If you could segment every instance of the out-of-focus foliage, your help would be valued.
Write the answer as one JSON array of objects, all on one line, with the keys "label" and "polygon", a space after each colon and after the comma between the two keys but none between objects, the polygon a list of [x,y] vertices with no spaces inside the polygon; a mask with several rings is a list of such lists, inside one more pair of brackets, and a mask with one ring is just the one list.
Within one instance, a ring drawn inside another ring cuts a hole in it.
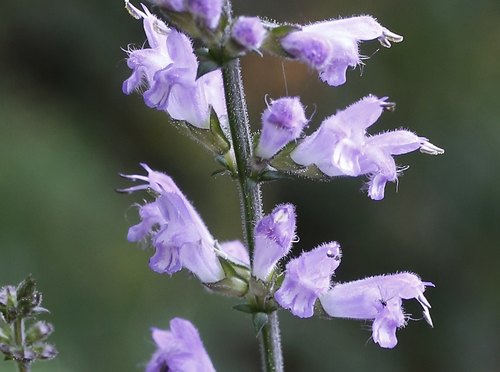
[{"label": "out-of-focus foliage", "polygon": [[[140,371],[154,349],[149,330],[151,326],[166,327],[170,318],[179,316],[190,319],[198,328],[216,367],[221,371],[257,371],[259,364],[258,353],[250,319],[232,309],[234,301],[209,295],[194,280],[183,273],[170,278],[149,272],[147,260],[151,253],[125,241],[127,227],[137,220],[136,209],[129,206],[141,197],[118,195],[113,190],[127,185],[116,173],[136,173],[141,160],[170,174],[202,214],[213,234],[221,240],[241,237],[236,187],[229,178],[209,176],[218,167],[208,154],[168,125],[163,114],[147,109],[139,95],[128,97],[121,94],[121,81],[129,75],[122,49],[130,43],[140,46],[145,40],[140,23],[128,16],[120,1],[71,1],[51,0],[43,2],[6,2],[0,26],[0,284],[13,283],[32,273],[38,280],[56,330],[52,338],[60,353],[56,360],[35,365],[33,371]],[[376,131],[407,126],[448,151],[438,159],[416,154],[400,157],[400,163],[412,165],[399,182],[399,193],[388,187],[384,201],[375,203],[359,190],[363,180],[343,178],[333,183],[277,182],[264,187],[266,212],[280,201],[297,204],[299,241],[294,253],[309,249],[323,241],[338,240],[343,248],[343,261],[337,272],[337,280],[344,281],[379,273],[411,270],[437,285],[427,292],[436,329],[429,329],[424,322],[413,323],[398,333],[399,345],[393,350],[383,350],[370,342],[366,325],[352,321],[300,320],[281,312],[286,371],[492,371],[499,363],[499,284],[500,144],[500,106],[498,102],[500,42],[500,2],[493,0],[452,2],[448,1],[268,1],[234,1],[235,12],[303,23],[330,17],[371,14],[392,30],[405,36],[405,42],[378,53],[376,42],[363,45],[362,52],[371,57],[362,71],[349,71],[348,84],[334,89],[319,82],[316,73],[297,63],[284,63],[275,58],[252,56],[244,59],[244,75],[253,125],[257,129],[266,94],[275,99],[287,93],[301,96],[310,114],[315,112],[310,131],[326,116],[369,93],[388,97],[399,104],[395,113],[385,113]],[[15,371],[13,364],[0,363],[0,371]],[[408,311],[418,313],[418,308],[409,306]]]}]

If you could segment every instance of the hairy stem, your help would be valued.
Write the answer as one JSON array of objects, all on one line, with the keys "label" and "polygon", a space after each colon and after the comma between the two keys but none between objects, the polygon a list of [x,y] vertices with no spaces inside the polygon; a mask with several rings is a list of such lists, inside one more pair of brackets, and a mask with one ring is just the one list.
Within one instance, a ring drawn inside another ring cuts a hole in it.
[{"label": "hairy stem", "polygon": [[252,150],[247,110],[242,83],[239,62],[237,59],[230,62],[223,67],[223,77],[230,128],[236,163],[237,167],[240,198],[242,210],[242,216],[245,238],[252,256],[254,245],[253,229],[256,221],[261,218],[262,214],[261,192],[259,184],[254,181],[251,177],[252,170],[251,166]]},{"label": "hairy stem", "polygon": [[[22,349],[24,346],[24,319],[20,318],[18,318],[14,323],[14,335],[16,344]],[[30,364],[21,360],[17,360],[17,363],[19,372],[29,372],[30,370]]]},{"label": "hairy stem", "polygon": [[[281,342],[277,310],[269,315],[269,319],[265,326],[262,329],[259,335],[259,343],[262,362],[262,367],[263,371],[283,371],[283,362],[281,350]],[[279,349],[279,353],[275,351]]]},{"label": "hairy stem", "polygon": [[[252,177],[252,145],[248,115],[241,74],[239,59],[234,59],[226,64],[222,69],[226,102],[232,142],[234,151],[238,175],[239,192],[245,240],[249,249],[250,258],[253,254],[255,241],[254,236],[254,225],[262,216],[262,204],[260,186]],[[263,372],[283,371],[283,366],[281,344],[277,312],[269,314],[268,321],[259,333],[260,350]],[[231,7],[228,0],[226,7],[229,22],[231,17]]]}]

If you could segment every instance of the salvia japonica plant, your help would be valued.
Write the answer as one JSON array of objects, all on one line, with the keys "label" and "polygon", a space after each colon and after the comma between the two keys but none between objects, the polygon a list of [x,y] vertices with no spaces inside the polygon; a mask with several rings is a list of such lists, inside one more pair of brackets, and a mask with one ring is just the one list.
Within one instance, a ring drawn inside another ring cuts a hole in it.
[{"label": "salvia japonica plant", "polygon": [[[424,295],[426,288],[435,286],[409,271],[386,274],[344,283],[331,280],[342,258],[340,243],[334,241],[322,243],[294,258],[288,257],[293,244],[297,242],[295,206],[289,203],[278,205],[266,214],[262,209],[261,183],[284,178],[302,178],[334,181],[337,176],[366,177],[368,196],[375,201],[383,199],[387,182],[395,183],[404,168],[397,165],[394,156],[418,150],[436,156],[444,151],[411,131],[402,129],[369,135],[368,130],[385,111],[392,111],[396,105],[386,98],[369,95],[323,120],[316,131],[308,133],[309,120],[299,97],[283,97],[268,101],[262,116],[262,131],[251,133],[242,83],[239,60],[249,53],[269,54],[303,62],[318,72],[320,80],[333,87],[346,83],[348,69],[363,64],[359,49],[359,42],[377,40],[386,48],[404,38],[387,29],[371,16],[359,16],[304,25],[274,23],[255,17],[233,16],[229,0],[153,0],[154,15],[144,4],[138,7],[126,1],[125,6],[129,13],[143,24],[148,46],[127,49],[127,64],[132,74],[123,83],[123,93],[140,92],[147,106],[165,113],[168,121],[207,149],[235,181],[239,189],[244,241],[219,242],[210,232],[193,206],[170,177],[143,164],[144,173],[122,176],[139,183],[119,191],[125,192],[148,191],[153,200],[138,206],[140,222],[128,229],[129,242],[149,241],[155,250],[148,264],[154,272],[171,275],[186,268],[211,292],[238,298],[235,309],[251,315],[259,339],[263,371],[283,371],[283,363],[277,311],[282,307],[301,319],[316,316],[327,318],[337,317],[372,321],[372,340],[383,348],[393,348],[397,345],[396,331],[412,319],[403,309],[403,300],[417,299],[423,310],[423,318],[432,326],[429,303]],[[195,327],[189,321],[177,318],[171,321],[169,330],[153,329],[152,336],[157,348],[146,368],[148,372],[171,371],[215,371]],[[202,47],[194,50],[191,38],[195,38]]]},{"label": "salvia japonica plant", "polygon": [[57,355],[57,351],[55,347],[47,342],[47,339],[54,330],[54,328],[51,324],[44,321],[35,321],[40,314],[48,313],[47,309],[41,307],[42,295],[37,289],[35,281],[30,275],[16,287],[11,285],[0,288],[0,352],[4,354],[5,360],[11,360],[17,363],[20,372],[25,372],[29,371],[32,363],[39,360],[48,360],[52,359]]}]

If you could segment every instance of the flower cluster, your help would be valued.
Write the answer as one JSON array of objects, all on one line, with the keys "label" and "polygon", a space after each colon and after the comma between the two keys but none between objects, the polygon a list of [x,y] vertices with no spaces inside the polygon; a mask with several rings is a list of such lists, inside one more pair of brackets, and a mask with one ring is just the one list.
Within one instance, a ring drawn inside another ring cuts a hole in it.
[{"label": "flower cluster", "polygon": [[[422,282],[417,275],[410,273],[403,273],[383,275],[345,283],[332,283],[332,278],[341,261],[340,245],[336,242],[325,243],[310,251],[304,252],[298,257],[289,261],[284,272],[284,280],[274,294],[274,298],[278,304],[296,316],[303,318],[313,317],[318,299],[324,312],[331,317],[373,320],[373,340],[383,348],[392,348],[397,345],[396,330],[405,326],[408,318],[403,312],[402,299],[416,299],[422,305],[424,318],[432,326],[429,310],[431,306],[423,294],[426,286],[435,286],[429,282]],[[270,274],[276,270],[276,264],[289,253],[295,234],[295,213],[292,205],[282,205],[275,208],[270,214],[259,221],[256,228],[256,242],[252,272],[254,276],[263,281],[276,280]]]},{"label": "flower cluster", "polygon": [[197,79],[198,62],[193,50],[192,44],[187,36],[168,27],[144,6],[142,11],[127,3],[128,11],[139,19],[143,19],[144,28],[150,48],[132,50],[128,51],[127,65],[132,71],[131,77],[124,81],[122,89],[125,94],[129,94],[136,90],[143,90],[144,103],[148,106],[166,112],[172,119],[185,121],[198,128],[208,129],[210,125],[210,115],[211,107],[215,110],[220,121],[225,125],[227,118],[225,99],[221,73],[219,69],[210,72]]},{"label": "flower cluster", "polygon": [[[273,24],[256,17],[232,17],[230,3],[225,8],[223,0],[154,0],[175,27],[170,28],[146,9],[140,10],[126,1],[127,10],[137,19],[142,19],[149,47],[128,52],[127,65],[133,72],[123,84],[124,94],[140,90],[148,106],[167,113],[175,121],[183,122],[194,137],[210,133],[211,149],[217,153],[217,159],[241,185],[248,247],[238,240],[219,243],[211,234],[198,213],[169,176],[142,165],[148,175],[123,175],[129,179],[143,183],[120,191],[127,192],[150,190],[155,200],[138,206],[140,222],[128,230],[128,241],[135,242],[149,240],[156,251],[148,264],[153,271],[170,275],[185,268],[194,274],[208,289],[247,300],[238,309],[254,315],[254,324],[259,333],[270,315],[280,306],[301,319],[316,315],[372,321],[372,339],[383,348],[392,348],[397,345],[396,330],[405,326],[409,318],[403,309],[403,300],[415,299],[422,305],[424,318],[432,326],[429,303],[424,295],[425,288],[434,285],[409,272],[382,275],[344,283],[332,281],[342,257],[340,244],[335,241],[324,243],[284,263],[296,240],[296,208],[290,203],[279,204],[268,214],[263,216],[254,211],[262,209],[256,188],[259,182],[284,176],[300,176],[322,178],[367,176],[368,194],[372,200],[383,200],[387,182],[396,182],[403,168],[397,166],[393,156],[415,151],[435,155],[445,151],[405,128],[369,135],[368,130],[385,111],[395,107],[388,99],[369,95],[324,120],[310,136],[303,133],[309,121],[299,97],[285,97],[269,101],[261,117],[262,131],[253,137],[234,122],[229,123],[228,112],[246,122],[246,112],[239,107],[226,107],[226,93],[230,104],[237,95],[243,100],[237,67],[224,73],[227,92],[223,89],[221,67],[250,51],[266,52],[301,61],[319,72],[320,78],[330,86],[345,84],[347,69],[363,64],[359,48],[360,41],[378,40],[385,48],[404,39],[382,26],[371,15],[325,21],[303,26]],[[157,349],[147,367],[147,372],[172,371],[215,371],[196,330],[188,321],[177,318],[171,321],[169,330],[152,329]],[[195,51],[188,37],[177,29],[201,39],[205,47]]]}]

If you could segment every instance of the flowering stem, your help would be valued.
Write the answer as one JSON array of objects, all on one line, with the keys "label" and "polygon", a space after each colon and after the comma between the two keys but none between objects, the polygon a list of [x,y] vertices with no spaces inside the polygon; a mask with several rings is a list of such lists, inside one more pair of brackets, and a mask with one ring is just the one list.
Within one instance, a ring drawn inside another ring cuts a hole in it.
[{"label": "flowering stem", "polygon": [[[24,341],[24,319],[20,318],[18,318],[14,323],[14,333],[15,341],[18,347],[22,350],[24,346],[23,347]],[[30,368],[29,364],[21,360],[18,360],[17,363],[19,372],[29,372]]]},{"label": "flowering stem", "polygon": [[[262,216],[262,204],[260,186],[252,177],[252,165],[251,161],[253,152],[248,115],[244,94],[239,59],[235,59],[225,64],[222,69],[227,109],[233,146],[238,174],[239,193],[242,211],[242,217],[245,239],[249,249],[250,256],[252,257],[254,248],[254,230],[255,224]],[[263,371],[267,372],[276,371],[283,371],[281,344],[278,319],[276,311],[268,315],[269,319],[259,333],[259,340]],[[230,18],[231,11],[229,1],[226,10]]]},{"label": "flowering stem", "polygon": [[[235,59],[227,64],[222,68],[228,115],[237,168],[241,203],[245,237],[251,257],[254,249],[254,228],[256,221],[262,217],[262,204],[260,186],[251,176],[252,147],[250,138],[249,123],[240,70],[239,60]],[[259,340],[263,371],[267,372],[283,370],[280,334],[277,312],[273,311],[269,316],[268,321],[259,333]]]}]

